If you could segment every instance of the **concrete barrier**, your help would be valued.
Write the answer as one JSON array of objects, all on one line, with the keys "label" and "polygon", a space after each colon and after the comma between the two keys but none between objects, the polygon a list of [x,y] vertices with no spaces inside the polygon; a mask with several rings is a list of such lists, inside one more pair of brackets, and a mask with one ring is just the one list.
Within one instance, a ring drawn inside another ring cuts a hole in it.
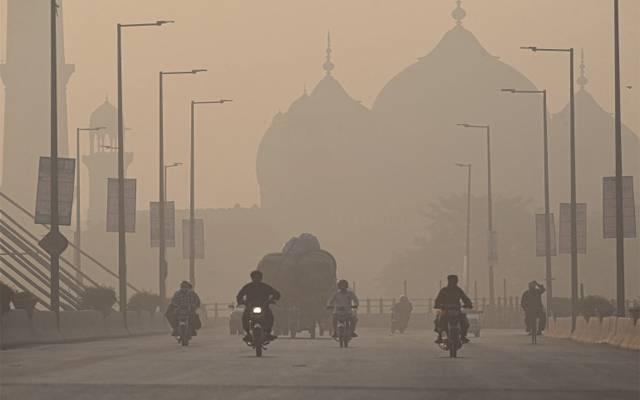
[{"label": "concrete barrier", "polygon": [[128,336],[129,332],[125,329],[123,316],[121,312],[112,311],[109,315],[104,318],[104,331],[106,337],[119,337]]},{"label": "concrete barrier", "polygon": [[608,344],[612,341],[615,335],[616,329],[617,317],[610,316],[603,318],[602,323],[600,337],[597,343]]},{"label": "concrete barrier", "polygon": [[32,322],[29,318],[25,310],[12,310],[2,315],[0,322],[0,347],[3,348],[7,346],[33,343],[37,340],[37,336],[33,327]]},{"label": "concrete barrier", "polygon": [[629,347],[627,348],[634,350],[640,350],[640,319],[635,322],[632,339],[630,340]]},{"label": "concrete barrier", "polygon": [[32,319],[32,323],[35,331],[38,338],[37,342],[53,343],[64,341],[58,329],[57,318],[55,313],[50,311],[34,311]]},{"label": "concrete barrier", "polygon": [[555,322],[554,335],[551,337],[562,338],[570,338],[571,334],[571,317],[562,317],[560,318],[556,318]]},{"label": "concrete barrier", "polygon": [[60,330],[63,340],[85,340],[98,338],[103,335],[104,330],[103,315],[98,311],[66,311],[60,313]]},{"label": "concrete barrier", "polygon": [[601,319],[598,317],[591,317],[588,322],[585,335],[581,338],[581,342],[595,344],[600,340],[601,331],[603,325]]},{"label": "concrete barrier", "polygon": [[587,332],[587,322],[585,318],[583,317],[576,317],[576,323],[575,328],[572,333],[571,331],[570,338],[578,342],[583,342]]},{"label": "concrete barrier", "polygon": [[615,333],[608,343],[614,346],[620,347],[625,340],[627,336],[631,334],[630,331],[633,326],[633,320],[629,318],[616,318],[616,328]]}]

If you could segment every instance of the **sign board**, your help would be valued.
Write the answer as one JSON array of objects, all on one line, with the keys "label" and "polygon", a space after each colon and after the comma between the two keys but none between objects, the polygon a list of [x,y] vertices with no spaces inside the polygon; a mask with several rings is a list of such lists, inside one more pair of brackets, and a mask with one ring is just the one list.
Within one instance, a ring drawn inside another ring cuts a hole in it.
[{"label": "sign board", "polygon": [[[616,220],[616,181],[615,177],[603,177],[603,238],[616,238],[616,229],[617,225]],[[637,236],[636,227],[636,222],[635,207],[633,185],[633,176],[623,176],[623,229],[625,238],[634,238]]]},{"label": "sign board", "polygon": [[[118,182],[118,178],[108,178],[107,197],[107,232],[118,232],[119,223],[118,212],[119,199]],[[125,232],[130,233],[135,233],[136,198],[136,179],[124,179],[125,227]]]},{"label": "sign board", "polygon": [[497,232],[495,231],[491,231],[490,233],[489,231],[488,248],[488,261],[491,263],[495,263],[498,261],[497,242]]},{"label": "sign board", "polygon": [[[165,247],[175,247],[175,203],[171,201],[169,202],[165,202],[164,214],[165,242]],[[158,202],[150,202],[150,235],[151,247],[160,247],[159,213],[160,203]]]},{"label": "sign board", "polygon": [[[560,208],[559,246],[559,253],[564,254],[571,254],[571,203],[561,203]],[[577,243],[577,252],[581,254],[586,254],[587,244],[587,203],[577,203],[576,206]]]},{"label": "sign board", "polygon": [[[204,223],[203,219],[194,219],[194,259],[205,259],[204,233]],[[183,238],[183,259],[189,259],[190,254],[190,220],[185,218],[182,222]]]},{"label": "sign board", "polygon": [[[73,204],[75,175],[75,159],[67,158],[58,158],[58,209],[59,225],[70,225]],[[51,161],[50,157],[40,157],[39,163],[36,203],[35,224],[51,224]]]},{"label": "sign board", "polygon": [[[536,232],[536,257],[546,257],[546,234],[545,213],[535,214]],[[550,213],[550,256],[556,256],[557,254],[555,227],[554,214]]]}]

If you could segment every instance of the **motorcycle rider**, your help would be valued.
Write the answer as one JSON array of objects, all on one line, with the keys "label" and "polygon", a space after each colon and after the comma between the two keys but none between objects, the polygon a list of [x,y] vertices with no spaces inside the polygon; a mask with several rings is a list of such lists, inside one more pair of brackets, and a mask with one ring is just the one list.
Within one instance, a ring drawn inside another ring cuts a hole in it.
[{"label": "motorcycle rider", "polygon": [[396,328],[401,331],[405,330],[408,324],[413,307],[412,303],[411,303],[406,295],[399,296],[399,301],[392,306],[392,321],[397,321],[399,326],[392,326],[392,331],[396,329]]},{"label": "motorcycle rider", "polygon": [[181,281],[179,290],[175,292],[168,307],[165,315],[169,322],[172,329],[172,336],[179,336],[178,330],[177,311],[180,309],[185,309],[189,311],[191,320],[192,336],[197,335],[196,330],[200,328],[201,324],[199,318],[195,312],[197,308],[199,308],[201,304],[200,298],[194,290],[192,284],[187,281]]},{"label": "motorcycle rider", "polygon": [[269,285],[263,282],[263,275],[261,271],[256,270],[250,273],[251,282],[243,286],[235,298],[239,306],[244,304],[245,308],[242,317],[242,325],[246,334],[243,339],[247,343],[251,341],[249,320],[251,307],[255,306],[259,306],[263,308],[265,323],[265,329],[268,342],[274,340],[278,337],[271,334],[274,320],[273,314],[269,307],[270,301],[280,299],[280,293],[275,289]]},{"label": "motorcycle rider", "polygon": [[352,310],[352,306],[357,308],[359,305],[359,300],[354,292],[348,290],[348,282],[343,279],[337,282],[337,286],[338,290],[331,296],[327,302],[327,308],[334,310],[333,317],[333,338],[338,338],[337,329],[338,319],[335,310],[342,308],[346,309],[350,316],[351,332],[351,337],[358,337],[355,330],[358,320],[356,315]]},{"label": "motorcycle rider", "polygon": [[[471,300],[458,285],[458,276],[453,274],[447,276],[448,285],[441,288],[435,300],[434,309],[440,309],[455,308],[460,309],[461,305],[469,309],[473,308]],[[439,313],[434,321],[435,325],[435,329],[438,334],[435,343],[442,343],[442,331],[446,331],[448,322],[446,316]],[[461,313],[461,342],[468,343],[467,333],[469,328],[469,322],[465,313]]]},{"label": "motorcycle rider", "polygon": [[524,292],[521,299],[521,306],[525,313],[525,323],[527,333],[531,332],[530,320],[539,319],[537,335],[541,335],[546,325],[546,313],[543,305],[541,296],[546,290],[543,285],[539,284],[535,281],[531,281],[529,284],[529,289]]}]

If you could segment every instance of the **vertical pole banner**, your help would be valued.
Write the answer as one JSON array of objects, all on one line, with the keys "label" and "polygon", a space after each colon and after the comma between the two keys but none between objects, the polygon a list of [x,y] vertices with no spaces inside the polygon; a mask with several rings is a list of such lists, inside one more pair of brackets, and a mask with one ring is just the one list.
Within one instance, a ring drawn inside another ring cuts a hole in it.
[{"label": "vertical pole banner", "polygon": [[[539,213],[535,215],[536,231],[536,257],[546,257],[546,238],[545,213]],[[557,256],[556,235],[554,215],[553,213],[550,213],[550,240],[551,244],[550,253],[551,256]]]},{"label": "vertical pole banner", "polygon": [[[616,190],[615,185],[616,181],[616,177],[603,177],[603,236],[605,239],[616,238],[616,230],[617,226],[616,219]],[[633,176],[623,176],[623,220],[624,238],[633,238],[637,237],[636,220],[633,181]]]},{"label": "vertical pole banner", "polygon": [[[194,259],[205,259],[204,233],[204,223],[203,219],[194,219]],[[189,259],[190,245],[190,219],[187,219],[182,220],[183,242],[182,246],[183,250],[183,259]]]},{"label": "vertical pole banner", "polygon": [[[175,202],[171,201],[169,202],[165,202],[165,247],[175,247]],[[155,248],[160,246],[159,223],[159,202],[150,202],[150,237],[151,247]]]},{"label": "vertical pole banner", "polygon": [[[559,254],[571,254],[571,203],[560,203],[560,217],[559,240]],[[587,246],[587,203],[576,203],[576,214],[577,236],[577,251],[581,254],[586,254]]]},{"label": "vertical pole banner", "polygon": [[[75,179],[75,159],[69,158],[58,158],[58,203],[59,225],[70,225],[74,195]],[[51,161],[50,157],[40,157],[39,162],[36,202],[35,223],[46,225],[51,224]]]},{"label": "vertical pole banner", "polygon": [[[125,213],[125,232],[130,233],[135,233],[136,207],[136,179],[130,178],[124,178],[124,195],[125,199],[124,203]],[[107,189],[107,232],[119,232],[118,213],[118,178],[108,178]]]}]

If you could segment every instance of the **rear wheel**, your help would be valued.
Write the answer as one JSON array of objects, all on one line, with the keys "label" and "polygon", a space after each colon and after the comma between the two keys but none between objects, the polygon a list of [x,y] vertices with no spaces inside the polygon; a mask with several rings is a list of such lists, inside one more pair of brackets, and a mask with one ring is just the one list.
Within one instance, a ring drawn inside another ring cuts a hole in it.
[{"label": "rear wheel", "polygon": [[253,329],[252,336],[252,340],[255,350],[257,358],[262,356],[263,348],[263,333],[261,328],[258,327]]},{"label": "rear wheel", "polygon": [[188,332],[188,327],[185,325],[180,327],[180,344],[183,346],[188,346],[189,341]]},{"label": "rear wheel", "polygon": [[449,352],[451,358],[457,358],[457,352],[460,346],[460,333],[456,325],[449,325],[449,336],[448,334],[449,342]]},{"label": "rear wheel", "polygon": [[533,320],[531,326],[531,340],[532,344],[536,344],[537,342],[538,323],[538,319],[536,318],[534,319]]}]

